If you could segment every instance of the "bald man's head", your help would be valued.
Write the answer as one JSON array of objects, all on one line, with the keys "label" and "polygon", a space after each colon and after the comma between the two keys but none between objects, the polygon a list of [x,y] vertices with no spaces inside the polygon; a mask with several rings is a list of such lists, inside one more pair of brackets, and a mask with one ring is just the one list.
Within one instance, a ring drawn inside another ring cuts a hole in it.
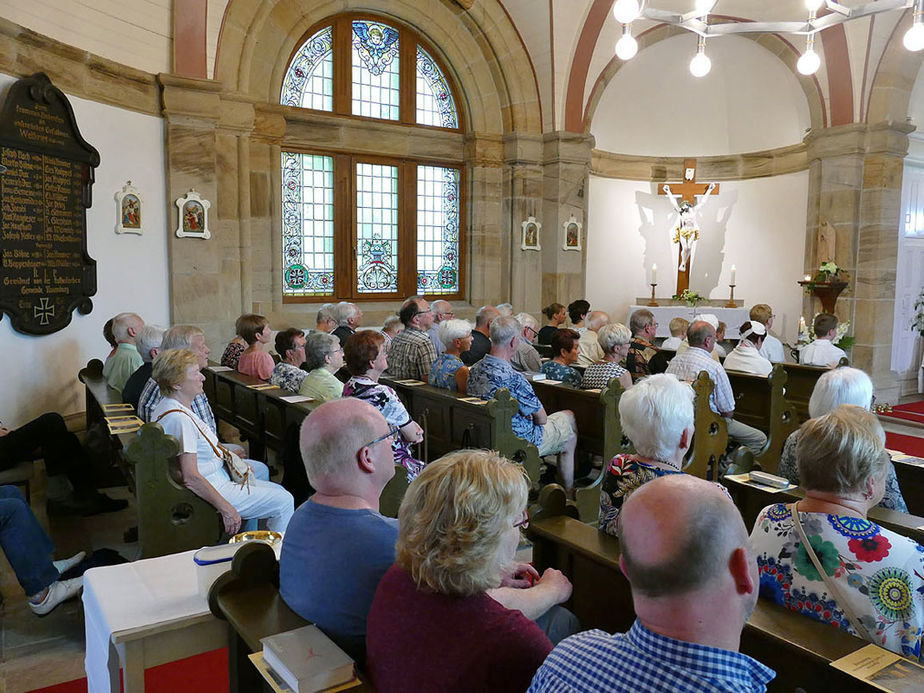
[{"label": "bald man's head", "polygon": [[[356,466],[357,454],[363,446],[388,431],[388,425],[381,413],[369,403],[350,397],[324,403],[305,418],[300,431],[300,448],[309,480],[315,489],[320,490],[326,479],[342,480],[353,472]],[[389,447],[382,443],[383,448]]]},{"label": "bald man's head", "polygon": [[715,328],[707,321],[697,320],[690,325],[687,332],[687,339],[690,346],[697,347],[702,347],[710,337],[714,340],[716,335]]},{"label": "bald man's head", "polygon": [[608,314],[603,311],[593,311],[587,315],[585,323],[589,330],[596,331],[600,328],[609,323],[610,319]]},{"label": "bald man's head", "polygon": [[651,598],[677,596],[701,589],[715,577],[727,571],[732,552],[748,544],[747,532],[738,510],[724,493],[714,484],[685,473],[658,478],[645,484],[633,493],[625,503],[619,517],[619,534],[623,563],[633,592]]}]

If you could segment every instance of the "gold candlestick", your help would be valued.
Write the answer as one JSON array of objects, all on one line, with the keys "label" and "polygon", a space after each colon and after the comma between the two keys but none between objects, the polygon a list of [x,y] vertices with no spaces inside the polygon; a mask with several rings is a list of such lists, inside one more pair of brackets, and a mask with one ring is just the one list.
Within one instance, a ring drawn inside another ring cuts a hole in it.
[{"label": "gold candlestick", "polygon": [[735,284],[730,284],[730,297],[728,302],[725,307],[732,308],[736,307],[734,299],[734,292]]},{"label": "gold candlestick", "polygon": [[655,298],[655,294],[657,283],[650,284],[651,288],[651,297],[650,302],[646,305],[650,306],[655,307],[659,306]]}]

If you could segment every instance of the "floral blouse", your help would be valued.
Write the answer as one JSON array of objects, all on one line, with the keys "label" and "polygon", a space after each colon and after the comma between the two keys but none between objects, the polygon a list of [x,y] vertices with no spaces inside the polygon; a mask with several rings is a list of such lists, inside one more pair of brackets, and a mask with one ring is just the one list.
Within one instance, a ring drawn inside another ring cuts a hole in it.
[{"label": "floral blouse", "polygon": [[220,361],[221,365],[237,370],[237,366],[241,355],[246,349],[246,344],[236,341],[231,341],[227,346],[222,355]]},{"label": "floral blouse", "polygon": [[444,352],[438,355],[430,368],[428,379],[429,384],[436,387],[457,391],[455,376],[456,372],[465,365],[458,356],[450,354]]},{"label": "floral blouse", "polygon": [[288,363],[281,361],[275,365],[269,380],[270,384],[294,394],[299,392],[300,387],[307,374],[307,372],[298,367]]},{"label": "floral blouse", "polygon": [[[388,424],[400,428],[410,423],[412,419],[395,391],[391,388],[363,376],[354,376],[343,386],[343,397],[355,397],[371,404],[381,411]],[[410,444],[398,435],[398,441],[393,440],[392,445],[395,462],[404,466],[408,474],[408,481],[413,480],[424,467],[424,463],[414,458],[410,450]]]},{"label": "floral blouse", "polygon": [[577,388],[581,388],[581,376],[576,369],[551,360],[542,364],[540,371],[546,375],[548,379],[562,382]]},{"label": "floral blouse", "polygon": [[[800,518],[804,531],[827,575],[832,576],[859,620],[879,646],[917,660],[921,654],[921,641],[924,636],[924,548],[915,541],[880,527],[870,520],[849,516],[802,512]],[[762,509],[751,534],[751,542],[756,552],[760,579],[760,596],[856,635],[843,610],[839,607],[798,538],[789,504],[776,504]]]},{"label": "floral blouse", "polygon": [[598,529],[616,537],[618,525],[618,516],[624,502],[635,490],[645,483],[659,477],[683,472],[659,468],[642,461],[631,455],[617,455],[610,462],[601,485]]}]

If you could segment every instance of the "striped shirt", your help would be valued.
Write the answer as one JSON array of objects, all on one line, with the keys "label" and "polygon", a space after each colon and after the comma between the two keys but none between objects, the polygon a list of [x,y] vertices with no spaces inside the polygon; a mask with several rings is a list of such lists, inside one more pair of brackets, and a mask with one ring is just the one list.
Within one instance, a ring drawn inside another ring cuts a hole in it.
[{"label": "striped shirt", "polygon": [[710,353],[699,347],[691,347],[682,353],[678,353],[671,361],[667,368],[666,372],[675,375],[678,379],[689,382],[695,381],[701,371],[706,371],[714,383],[713,391],[710,395],[710,407],[716,413],[729,413],[735,410],[735,398],[727,374],[721,365],[713,359]]},{"label": "striped shirt", "polygon": [[660,693],[666,691],[673,693],[761,693],[775,676],[775,672],[749,656],[740,653],[672,639],[648,630],[637,619],[628,633],[611,635],[600,630],[587,631],[565,639],[551,652],[534,677],[528,693],[580,693],[627,691],[635,693]]}]

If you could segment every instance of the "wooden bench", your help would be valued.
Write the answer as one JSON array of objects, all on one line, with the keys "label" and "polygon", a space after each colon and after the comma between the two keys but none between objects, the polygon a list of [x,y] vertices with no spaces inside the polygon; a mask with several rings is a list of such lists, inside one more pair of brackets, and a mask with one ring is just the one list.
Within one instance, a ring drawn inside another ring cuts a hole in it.
[{"label": "wooden bench", "polygon": [[[795,408],[800,425],[809,419],[808,404],[818,378],[830,369],[822,367],[786,363],[782,365],[786,371],[787,376],[786,393],[786,398]],[[837,367],[849,366],[846,358],[842,358]]]},{"label": "wooden bench", "polygon": [[[230,570],[218,578],[209,591],[209,608],[216,618],[227,621],[234,631],[229,646],[229,679],[231,693],[240,693],[270,689],[248,658],[249,654],[262,651],[261,638],[292,630],[310,624],[287,606],[279,593],[279,566],[272,548],[260,542],[251,542],[239,549],[233,559]],[[348,690],[359,692],[374,691],[369,682],[365,681],[359,686]]]},{"label": "wooden bench", "polygon": [[[609,632],[625,632],[635,619],[629,584],[619,569],[619,543],[617,539],[563,514],[563,492],[560,487],[547,486],[541,497],[542,511],[532,518],[527,533],[533,544],[533,563],[540,572],[549,567],[560,569],[573,583],[573,592],[567,606],[577,615],[584,629],[599,628]],[[830,662],[861,648],[866,644],[852,635],[764,600],[760,600],[742,632],[741,651],[776,670],[777,676],[769,686],[770,691],[794,691],[798,686],[808,691],[838,691],[845,693],[876,690],[829,666]]]}]

